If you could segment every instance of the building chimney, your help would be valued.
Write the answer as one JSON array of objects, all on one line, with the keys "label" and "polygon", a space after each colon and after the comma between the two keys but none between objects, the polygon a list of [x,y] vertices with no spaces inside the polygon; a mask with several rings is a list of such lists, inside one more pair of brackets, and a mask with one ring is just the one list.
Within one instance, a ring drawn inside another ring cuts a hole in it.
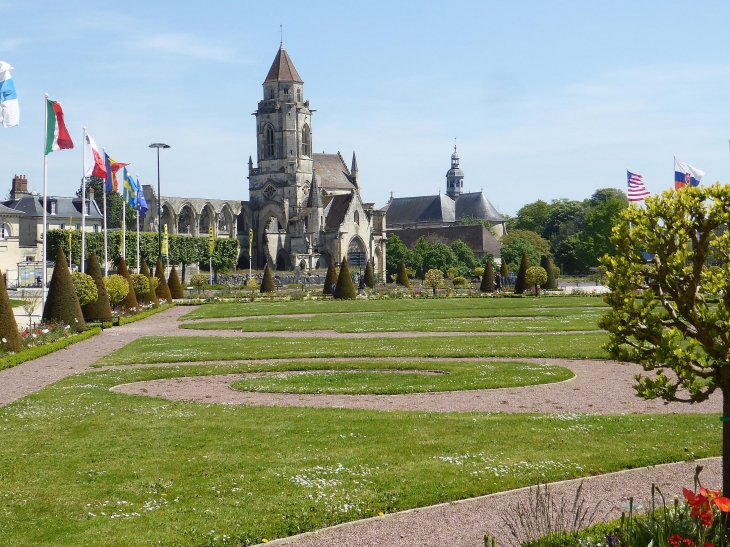
[{"label": "building chimney", "polygon": [[12,200],[19,199],[24,195],[29,195],[27,179],[25,175],[15,175],[12,182],[12,186],[10,196]]}]

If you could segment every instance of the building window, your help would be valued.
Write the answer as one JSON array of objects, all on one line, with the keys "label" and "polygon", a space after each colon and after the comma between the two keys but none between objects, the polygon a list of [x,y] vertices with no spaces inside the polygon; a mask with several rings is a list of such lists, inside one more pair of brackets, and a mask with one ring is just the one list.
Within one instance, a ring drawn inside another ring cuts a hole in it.
[{"label": "building window", "polygon": [[65,230],[65,223],[61,223],[59,229],[61,230]]},{"label": "building window", "polygon": [[287,95],[289,94],[289,89],[290,88],[286,87],[284,89],[284,94]]},{"label": "building window", "polygon": [[76,224],[75,227],[76,230],[80,230],[81,227],[80,224]]},{"label": "building window", "polygon": [[359,225],[359,220],[360,220],[359,216],[359,212],[357,211],[355,211],[354,214],[354,221],[356,225]]},{"label": "building window", "polygon": [[93,227],[93,232],[98,232],[98,225],[94,224]]},{"label": "building window", "polygon": [[271,100],[275,99],[275,90],[272,88],[270,91],[270,98]]},{"label": "building window", "polygon": [[270,158],[274,157],[274,132],[273,128],[269,125],[265,129],[265,157]]},{"label": "building window", "polygon": [[53,215],[57,214],[57,202],[55,201],[51,201],[50,204],[50,214]]},{"label": "building window", "polygon": [[10,237],[10,231],[8,226],[5,222],[0,225],[0,240],[4,240],[8,237]]},{"label": "building window", "polygon": [[90,214],[90,202],[86,202],[85,204],[86,212],[87,215]]},{"label": "building window", "polygon": [[297,90],[297,101],[300,102],[301,102],[301,90],[299,87]]},{"label": "building window", "polygon": [[302,156],[310,156],[311,142],[311,136],[310,129],[308,124],[304,124],[302,131]]}]

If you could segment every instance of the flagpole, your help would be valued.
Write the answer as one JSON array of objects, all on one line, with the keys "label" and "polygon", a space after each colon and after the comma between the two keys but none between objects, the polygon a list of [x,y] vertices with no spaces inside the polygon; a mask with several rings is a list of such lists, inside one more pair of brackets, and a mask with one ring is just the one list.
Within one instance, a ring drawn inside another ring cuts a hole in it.
[{"label": "flagpole", "polygon": [[139,177],[137,174],[137,194],[135,202],[136,215],[137,231],[137,274],[141,273],[140,248],[140,235],[139,212],[139,193],[140,189],[139,184]]},{"label": "flagpole", "polygon": [[[106,188],[106,182],[102,185],[103,201],[103,211],[104,247],[104,269],[105,277],[108,277],[108,251],[107,228],[107,211]],[[103,147],[102,149],[105,154],[105,148]],[[113,176],[113,172],[111,175]]]},{"label": "flagpole", "polygon": [[[124,198],[123,198],[122,205],[122,223],[121,230],[122,242],[121,249],[122,257],[126,261],[126,204]],[[123,195],[124,197],[125,191],[124,186],[123,189]]]},{"label": "flagpole", "polygon": [[83,160],[82,173],[82,223],[81,230],[82,228],[81,241],[81,272],[85,272],[85,242],[86,208],[86,180],[85,173],[86,161],[85,157],[86,147],[86,127],[83,127],[83,137],[82,141],[83,145],[83,149],[82,156]]},{"label": "flagpole", "polygon": [[47,155],[46,151],[48,122],[48,95],[46,92],[44,99],[45,124],[44,135],[44,167],[43,188],[43,213],[42,240],[42,281],[43,285],[42,290],[41,307],[43,312],[45,308],[47,279],[47,270],[46,266],[47,260],[47,232],[46,228],[47,224]]}]

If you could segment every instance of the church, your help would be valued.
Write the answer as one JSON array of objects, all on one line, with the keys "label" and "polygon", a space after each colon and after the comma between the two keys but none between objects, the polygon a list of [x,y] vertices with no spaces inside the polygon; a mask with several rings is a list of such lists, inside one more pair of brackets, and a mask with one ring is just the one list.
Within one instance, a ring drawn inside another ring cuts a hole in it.
[{"label": "church", "polygon": [[[314,153],[312,110],[304,92],[304,83],[282,44],[263,83],[263,96],[255,113],[257,144],[256,163],[250,156],[248,164],[249,201],[242,204],[241,219],[245,233],[253,229],[253,265],[262,268],[265,262],[279,270],[287,270],[303,264],[307,269],[327,267],[330,262],[339,265],[346,257],[351,268],[364,268],[366,261],[371,261],[375,273],[383,276],[385,265],[385,213],[362,201],[356,155],[354,151],[349,167],[340,153]],[[248,255],[248,241],[242,243],[242,253]]]}]

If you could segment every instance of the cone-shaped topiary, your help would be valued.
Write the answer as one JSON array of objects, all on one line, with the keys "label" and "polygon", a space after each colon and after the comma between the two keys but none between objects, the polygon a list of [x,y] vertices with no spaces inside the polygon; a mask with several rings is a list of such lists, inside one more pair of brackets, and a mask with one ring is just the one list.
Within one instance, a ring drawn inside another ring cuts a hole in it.
[{"label": "cone-shaped topiary", "polygon": [[375,281],[371,261],[368,260],[366,266],[364,274],[364,282],[367,287],[371,288],[375,288]]},{"label": "cone-shaped topiary", "polygon": [[484,273],[482,277],[480,288],[480,292],[487,292],[491,293],[494,292],[494,275],[492,262],[488,261],[486,265]]},{"label": "cone-shaped topiary", "polygon": [[[150,291],[143,299],[143,301],[154,304],[155,308],[159,306],[159,302],[154,288],[151,282],[150,287]],[[140,270],[141,274],[146,276],[151,279],[152,277],[147,263],[143,257]]]},{"label": "cone-shaped topiary", "polygon": [[171,303],[172,303],[172,297],[164,275],[164,269],[161,260],[158,258],[155,274],[155,277],[159,278],[159,283],[156,290],[156,296],[160,299],[164,299]]},{"label": "cone-shaped topiary", "polygon": [[352,280],[347,262],[347,258],[345,257],[342,263],[337,281],[334,298],[339,299],[356,299],[356,290]]},{"label": "cone-shaped topiary", "polygon": [[554,273],[553,268],[552,262],[548,256],[542,255],[540,265],[547,273],[548,277],[546,283],[542,284],[541,287],[544,290],[553,290],[557,289],[557,284]]},{"label": "cone-shaped topiary", "polygon": [[526,252],[523,255],[520,267],[515,283],[514,294],[522,294],[525,289],[525,278],[526,272],[529,267],[529,263]]},{"label": "cone-shaped topiary", "polygon": [[502,259],[501,265],[500,272],[502,279],[502,286],[506,288],[509,284],[509,272],[508,267],[505,261],[503,260]]},{"label": "cone-shaped topiary", "polygon": [[173,265],[168,279],[168,287],[171,295],[173,299],[180,299],[184,298],[184,292],[177,273],[175,265]]},{"label": "cone-shaped topiary", "polygon": [[121,303],[125,310],[137,313],[139,305],[135,294],[133,282],[125,261],[123,257],[120,257],[117,270],[119,274],[127,280],[129,286],[129,290],[125,298]]},{"label": "cone-shaped topiary", "polygon": [[112,314],[109,299],[103,279],[99,263],[95,252],[92,253],[87,265],[86,272],[93,279],[96,286],[98,295],[96,301],[82,306],[82,312],[85,319],[96,318],[110,318]]},{"label": "cone-shaped topiary", "polygon": [[[22,343],[13,311],[6,289],[5,284],[0,282],[0,346],[4,352],[10,352],[17,353],[22,350]],[[2,274],[0,271],[0,279],[2,279]]]},{"label": "cone-shaped topiary", "polygon": [[76,332],[85,330],[86,326],[63,250],[59,248],[52,277],[42,318],[44,322],[59,321],[68,325]]},{"label": "cone-shaped topiary", "polygon": [[397,274],[396,283],[410,289],[410,285],[406,268],[405,263],[401,260]]},{"label": "cone-shaped topiary", "polygon": [[334,267],[333,260],[330,260],[329,263],[325,281],[323,289],[323,294],[328,295],[333,294],[332,285],[337,283],[337,273]]},{"label": "cone-shaped topiary", "polygon": [[275,292],[275,286],[272,275],[267,261],[264,271],[263,278],[260,289],[260,293],[266,293]]}]

